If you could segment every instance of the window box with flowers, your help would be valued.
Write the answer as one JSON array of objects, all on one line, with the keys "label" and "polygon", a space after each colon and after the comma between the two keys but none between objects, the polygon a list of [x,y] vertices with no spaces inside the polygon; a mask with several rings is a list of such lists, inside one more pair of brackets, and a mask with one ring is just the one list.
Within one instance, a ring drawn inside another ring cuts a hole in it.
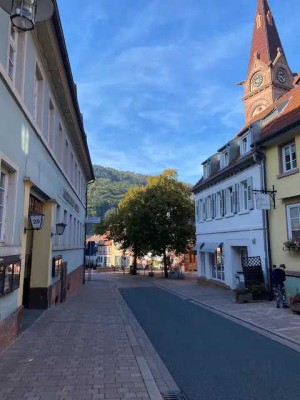
[{"label": "window box with flowers", "polygon": [[284,242],[284,246],[283,249],[285,251],[292,251],[290,250],[296,251],[300,250],[300,239],[295,240],[293,239],[289,239],[288,241]]},{"label": "window box with flowers", "polygon": [[290,298],[290,307],[292,311],[296,313],[300,313],[300,293],[297,293],[297,294],[291,297]]}]

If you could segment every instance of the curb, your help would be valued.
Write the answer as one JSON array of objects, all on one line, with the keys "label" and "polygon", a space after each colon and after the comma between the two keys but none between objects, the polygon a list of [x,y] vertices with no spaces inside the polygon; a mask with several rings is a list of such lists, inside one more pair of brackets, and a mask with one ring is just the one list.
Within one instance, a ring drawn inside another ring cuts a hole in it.
[{"label": "curb", "polygon": [[123,299],[122,299],[117,286],[113,285],[112,286],[114,294],[117,299],[118,308],[123,322],[125,327],[126,333],[135,356],[140,370],[140,372],[145,384],[150,400],[163,400],[162,396],[160,392],[146,360],[142,353],[141,349],[138,343],[137,339],[128,319],[126,317],[126,313],[123,307]]},{"label": "curb", "polygon": [[164,287],[165,286],[153,282],[154,285],[158,287],[179,297],[184,300],[189,300],[196,305],[201,306],[221,316],[255,331],[290,348],[295,351],[300,353],[300,343],[291,339],[286,336],[272,331],[266,328],[264,328],[254,323],[246,321],[227,312],[219,309],[206,303],[185,295],[183,295],[172,289]]}]

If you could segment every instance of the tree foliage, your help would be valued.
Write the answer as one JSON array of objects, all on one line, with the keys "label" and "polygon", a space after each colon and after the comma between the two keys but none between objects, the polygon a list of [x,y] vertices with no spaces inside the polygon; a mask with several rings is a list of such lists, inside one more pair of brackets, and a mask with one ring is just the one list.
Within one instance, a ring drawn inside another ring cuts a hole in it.
[{"label": "tree foliage", "polygon": [[164,264],[165,276],[168,276],[168,252],[173,251],[176,253],[184,253],[192,243],[194,239],[194,228],[192,222],[194,219],[194,204],[189,187],[183,183],[179,182],[175,170],[167,170],[157,176],[149,178],[147,186],[130,189],[124,199],[120,202],[116,211],[110,213],[97,228],[97,232],[101,233],[107,230],[110,232],[110,238],[119,243],[122,249],[126,250],[130,249],[133,253],[134,257],[134,265],[133,272],[136,273],[136,259],[150,251],[156,255],[163,256]]},{"label": "tree foliage", "polygon": [[95,181],[94,183],[88,186],[88,216],[96,216],[103,218],[107,211],[117,207],[119,203],[125,196],[129,189],[133,187],[145,186],[147,183],[147,176],[142,175],[129,172],[119,171],[115,169],[94,165]]}]

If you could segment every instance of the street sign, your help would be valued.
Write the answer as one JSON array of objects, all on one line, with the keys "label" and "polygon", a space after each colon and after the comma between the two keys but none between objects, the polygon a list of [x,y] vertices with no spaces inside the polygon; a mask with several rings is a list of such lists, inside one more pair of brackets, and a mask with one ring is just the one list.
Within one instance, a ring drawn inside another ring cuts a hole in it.
[{"label": "street sign", "polygon": [[85,223],[88,224],[96,224],[100,223],[101,219],[100,217],[88,217],[87,219],[86,217]]},{"label": "street sign", "polygon": [[270,210],[271,207],[270,202],[270,195],[268,194],[256,193],[256,208],[260,210]]}]

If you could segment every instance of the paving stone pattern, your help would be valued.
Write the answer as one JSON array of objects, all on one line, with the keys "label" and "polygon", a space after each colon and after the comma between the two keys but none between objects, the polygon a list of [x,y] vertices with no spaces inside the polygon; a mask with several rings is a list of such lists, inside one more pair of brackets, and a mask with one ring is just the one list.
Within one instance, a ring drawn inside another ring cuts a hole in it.
[{"label": "paving stone pattern", "polygon": [[143,400],[150,399],[139,364],[129,339],[122,312],[118,306],[113,287],[106,282],[88,282],[81,290],[79,294],[73,297],[66,303],[48,311],[9,348],[0,357],[0,400],[65,400],[130,399]]}]

